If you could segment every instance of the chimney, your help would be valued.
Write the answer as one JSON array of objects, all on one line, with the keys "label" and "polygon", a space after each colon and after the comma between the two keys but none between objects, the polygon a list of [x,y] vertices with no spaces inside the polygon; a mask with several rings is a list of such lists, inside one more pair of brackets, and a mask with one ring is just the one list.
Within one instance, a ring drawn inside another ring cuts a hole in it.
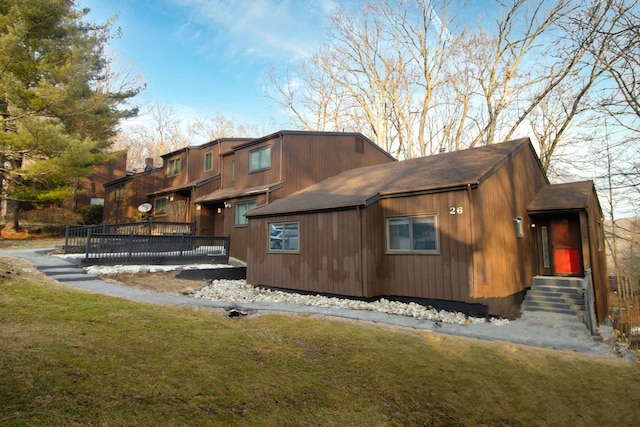
[{"label": "chimney", "polygon": [[144,170],[147,171],[153,169],[153,165],[154,161],[153,158],[146,158],[145,161],[145,166]]}]

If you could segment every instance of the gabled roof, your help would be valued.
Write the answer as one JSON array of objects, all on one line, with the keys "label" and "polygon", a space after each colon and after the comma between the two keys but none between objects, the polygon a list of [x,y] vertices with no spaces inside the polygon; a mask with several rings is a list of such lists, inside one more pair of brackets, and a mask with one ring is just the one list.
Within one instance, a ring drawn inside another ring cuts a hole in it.
[{"label": "gabled roof", "polygon": [[246,216],[265,216],[322,210],[328,210],[370,205],[380,198],[411,193],[427,193],[465,187],[469,185],[476,186],[482,183],[518,152],[526,147],[533,148],[529,139],[525,138],[502,143],[447,153],[443,153],[426,157],[349,170],[263,207],[248,211]]},{"label": "gabled roof", "polygon": [[527,208],[529,213],[537,213],[566,211],[584,210],[588,207],[590,199],[594,193],[594,185],[592,180],[577,182],[551,185],[543,187],[539,190],[534,199]]}]

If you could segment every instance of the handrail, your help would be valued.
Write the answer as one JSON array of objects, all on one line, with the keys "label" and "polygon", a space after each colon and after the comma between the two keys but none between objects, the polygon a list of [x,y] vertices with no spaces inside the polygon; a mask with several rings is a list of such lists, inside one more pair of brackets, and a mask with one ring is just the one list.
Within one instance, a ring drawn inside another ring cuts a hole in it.
[{"label": "handrail", "polygon": [[595,296],[593,287],[593,283],[591,277],[591,269],[586,269],[583,284],[583,292],[586,315],[585,323],[587,327],[592,335],[597,335],[598,331],[597,332],[598,324],[596,315],[595,302]]}]

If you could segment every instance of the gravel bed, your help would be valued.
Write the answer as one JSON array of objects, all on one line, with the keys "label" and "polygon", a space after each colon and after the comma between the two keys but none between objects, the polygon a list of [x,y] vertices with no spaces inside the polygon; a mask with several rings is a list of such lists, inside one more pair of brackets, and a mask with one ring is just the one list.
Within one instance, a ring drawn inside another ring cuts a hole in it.
[{"label": "gravel bed", "polygon": [[508,319],[482,318],[471,317],[459,312],[449,312],[418,304],[413,302],[405,303],[390,300],[383,298],[370,302],[346,298],[329,297],[320,295],[311,295],[288,292],[255,286],[247,284],[245,280],[207,280],[207,284],[193,293],[191,297],[221,301],[237,302],[284,303],[329,308],[363,310],[405,316],[438,322],[456,324],[470,324],[490,322],[497,325],[508,323]]}]

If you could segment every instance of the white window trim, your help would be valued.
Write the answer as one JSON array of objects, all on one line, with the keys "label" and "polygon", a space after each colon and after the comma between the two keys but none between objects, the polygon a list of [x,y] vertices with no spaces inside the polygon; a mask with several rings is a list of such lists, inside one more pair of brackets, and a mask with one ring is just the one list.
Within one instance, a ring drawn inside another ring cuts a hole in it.
[{"label": "white window trim", "polygon": [[[428,213],[424,214],[398,215],[385,217],[385,234],[386,240],[385,244],[386,250],[386,254],[440,254],[440,235],[438,215],[437,213]],[[409,240],[411,247],[413,244],[413,229],[412,222],[414,218],[434,218],[435,237],[436,249],[391,249],[390,246],[389,225],[389,221],[395,219],[409,219]]]}]

